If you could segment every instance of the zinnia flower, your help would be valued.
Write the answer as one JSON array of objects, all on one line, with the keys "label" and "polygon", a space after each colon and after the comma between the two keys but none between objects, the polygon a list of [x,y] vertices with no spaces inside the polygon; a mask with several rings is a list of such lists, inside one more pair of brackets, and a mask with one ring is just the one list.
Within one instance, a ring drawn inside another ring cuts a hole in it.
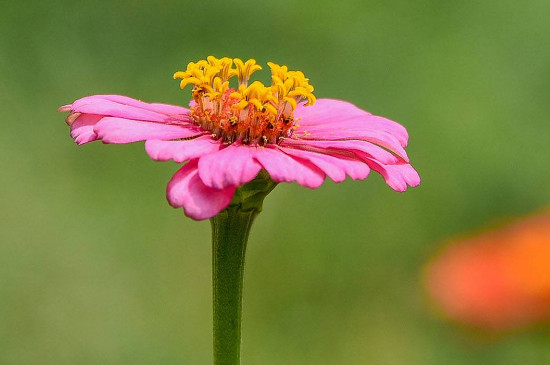
[{"label": "zinnia flower", "polygon": [[427,266],[425,281],[430,296],[447,317],[461,323],[490,331],[501,331],[519,328],[550,319],[550,213],[546,212],[514,223],[505,227],[471,238],[452,243]]},{"label": "zinnia flower", "polygon": [[[174,73],[174,79],[181,79],[181,89],[193,84],[190,109],[179,106],[144,102],[120,95],[96,95],[82,98],[58,110],[71,112],[66,120],[71,128],[71,135],[79,145],[97,140],[107,143],[126,143],[145,141],[146,151],[152,159],[160,161],[172,160],[183,165],[174,175],[167,187],[167,199],[173,207],[183,207],[186,215],[197,220],[210,219],[229,205],[237,188],[251,181],[264,169],[275,182],[294,182],[312,189],[319,187],[327,176],[336,182],[342,182],[348,176],[353,179],[365,179],[372,168],[380,174],[391,188],[400,192],[420,183],[419,176],[410,164],[404,148],[407,144],[408,134],[403,126],[385,118],[373,115],[347,102],[329,99],[315,99],[312,87],[304,74],[270,62],[272,84],[267,86],[258,81],[249,83],[251,74],[262,68],[252,59],[244,62],[239,59],[217,58],[211,56],[204,60],[189,63],[186,70]],[[235,76],[239,84],[233,89],[229,82]]]}]

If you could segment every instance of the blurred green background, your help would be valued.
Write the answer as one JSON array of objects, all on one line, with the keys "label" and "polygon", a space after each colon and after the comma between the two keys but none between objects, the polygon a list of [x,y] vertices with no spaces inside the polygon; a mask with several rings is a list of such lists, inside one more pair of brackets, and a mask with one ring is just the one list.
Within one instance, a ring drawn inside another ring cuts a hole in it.
[{"label": "blurred green background", "polygon": [[[392,192],[374,172],[365,182],[326,183],[315,192],[292,184],[282,184],[268,198],[252,232],[248,251],[243,334],[243,364],[550,364],[550,331],[543,328],[488,341],[477,339],[434,316],[421,289],[421,267],[445,239],[508,217],[521,216],[550,203],[550,123],[550,1],[544,0],[512,1],[369,0],[313,1],[97,1],[89,2],[67,1],[3,1],[0,6],[0,204],[0,364],[211,364],[210,223],[193,221],[165,202],[165,185],[177,168],[176,164],[151,162],[141,144],[75,146],[57,107],[83,96],[100,93],[119,93],[144,100],[187,105],[189,92],[181,92],[171,73],[209,54],[279,62],[304,71],[316,88],[316,96],[346,99],[367,110],[403,123],[411,134],[409,153],[424,182],[403,194]],[[267,71],[256,74],[267,81]]]}]

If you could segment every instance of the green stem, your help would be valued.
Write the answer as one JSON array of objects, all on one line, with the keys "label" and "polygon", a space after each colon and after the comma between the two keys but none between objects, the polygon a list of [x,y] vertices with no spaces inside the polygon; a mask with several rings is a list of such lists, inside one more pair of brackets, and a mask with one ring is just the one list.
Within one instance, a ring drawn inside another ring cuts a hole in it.
[{"label": "green stem", "polygon": [[262,209],[263,199],[276,185],[263,170],[254,180],[245,185],[238,188],[229,207],[214,217],[210,219],[212,228],[213,294],[213,331],[214,365],[240,365],[240,360],[242,301],[245,255],[248,238],[253,221]]},{"label": "green stem", "polygon": [[213,314],[214,348],[214,365],[240,365],[241,327],[243,279],[246,247],[251,225],[258,212],[254,211],[243,212],[236,208],[230,207],[211,219],[213,244]]}]

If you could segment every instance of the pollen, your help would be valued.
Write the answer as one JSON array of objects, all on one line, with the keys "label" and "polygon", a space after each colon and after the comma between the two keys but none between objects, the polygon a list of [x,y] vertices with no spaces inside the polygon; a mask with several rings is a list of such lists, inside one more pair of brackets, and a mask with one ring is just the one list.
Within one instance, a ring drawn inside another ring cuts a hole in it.
[{"label": "pollen", "polygon": [[[190,114],[194,122],[212,133],[212,137],[228,144],[235,142],[253,145],[277,144],[284,138],[290,137],[297,126],[294,117],[294,111],[300,102],[306,106],[315,104],[314,88],[301,71],[290,71],[287,66],[281,66],[272,62],[267,63],[271,71],[271,85],[268,86],[259,81],[250,82],[251,74],[262,69],[253,58],[245,61],[238,58],[232,59],[225,57],[219,59],[210,55],[207,59],[189,63],[185,71],[179,71],[174,74],[174,79],[180,79],[180,87],[183,89],[192,84],[192,97],[194,101]],[[234,86],[230,85],[233,80]]]}]

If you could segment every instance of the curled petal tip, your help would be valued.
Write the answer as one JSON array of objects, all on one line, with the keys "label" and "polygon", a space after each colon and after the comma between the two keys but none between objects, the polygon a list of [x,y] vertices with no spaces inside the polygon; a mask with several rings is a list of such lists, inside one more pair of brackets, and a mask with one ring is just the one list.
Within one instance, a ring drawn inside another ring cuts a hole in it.
[{"label": "curled petal tip", "polygon": [[80,113],[73,113],[69,114],[65,120],[65,121],[67,124],[67,125],[71,126],[76,119],[82,114]]}]

